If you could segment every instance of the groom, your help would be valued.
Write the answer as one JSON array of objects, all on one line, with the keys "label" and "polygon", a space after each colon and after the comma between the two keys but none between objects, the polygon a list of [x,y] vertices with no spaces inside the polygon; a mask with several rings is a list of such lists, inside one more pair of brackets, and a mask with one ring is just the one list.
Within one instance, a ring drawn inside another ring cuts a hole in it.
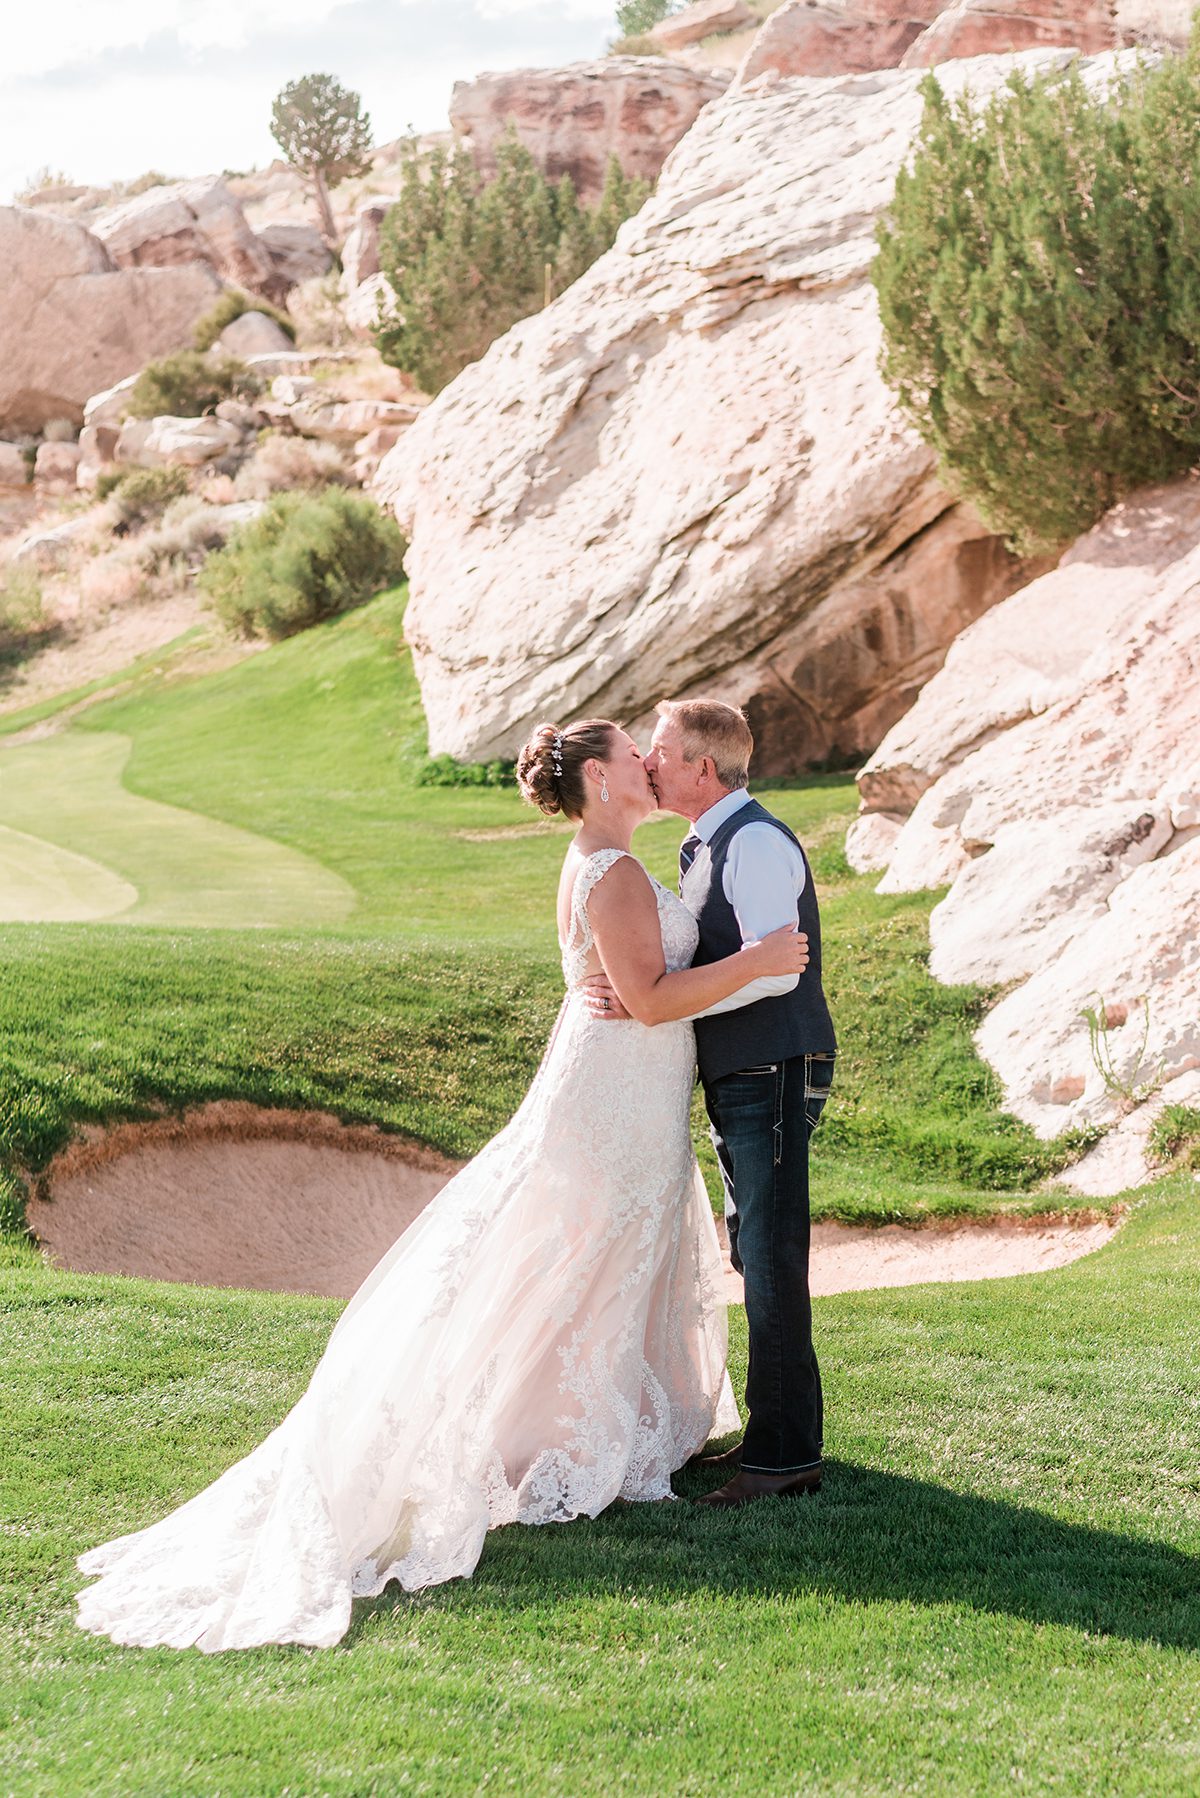
[{"label": "groom", "polygon": [[[719,1507],[738,1506],[765,1496],[816,1492],[822,1477],[822,1391],[810,1328],[808,1147],[832,1083],[836,1041],[822,988],[819,914],[811,872],[796,836],[746,792],[753,737],[741,711],[713,700],[662,701],[646,764],[660,807],[690,819],[693,829],[680,848],[681,896],[699,923],[699,944],[693,965],[708,964],[785,924],[796,924],[809,940],[810,961],[803,975],[759,978],[694,1019],[701,1080],[723,1182],[732,1264],[743,1275],[749,1339],[746,1432],[738,1447],[704,1462],[730,1471],[729,1482],[697,1502]],[[601,979],[592,1003],[609,1017],[620,1005]]]}]

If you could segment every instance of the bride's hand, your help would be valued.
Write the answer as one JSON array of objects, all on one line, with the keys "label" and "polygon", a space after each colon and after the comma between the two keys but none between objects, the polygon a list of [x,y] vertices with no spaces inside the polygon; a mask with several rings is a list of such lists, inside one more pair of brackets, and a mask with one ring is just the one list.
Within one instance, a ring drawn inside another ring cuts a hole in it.
[{"label": "bride's hand", "polygon": [[786,925],[772,932],[756,943],[746,945],[742,953],[751,955],[756,959],[755,976],[803,974],[809,962],[808,937],[794,925]]}]

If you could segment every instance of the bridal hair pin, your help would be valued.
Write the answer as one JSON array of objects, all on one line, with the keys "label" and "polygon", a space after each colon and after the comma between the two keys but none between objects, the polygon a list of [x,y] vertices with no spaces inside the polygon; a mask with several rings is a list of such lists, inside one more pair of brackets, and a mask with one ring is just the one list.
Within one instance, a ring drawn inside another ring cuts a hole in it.
[{"label": "bridal hair pin", "polygon": [[564,734],[560,731],[555,731],[551,746],[551,753],[555,778],[561,778],[563,771],[562,751],[564,740]]}]

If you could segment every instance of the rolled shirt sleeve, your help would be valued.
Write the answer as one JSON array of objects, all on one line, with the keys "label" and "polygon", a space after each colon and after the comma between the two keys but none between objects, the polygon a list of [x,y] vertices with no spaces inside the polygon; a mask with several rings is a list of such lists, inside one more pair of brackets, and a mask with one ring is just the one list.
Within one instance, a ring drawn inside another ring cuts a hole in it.
[{"label": "rolled shirt sleeve", "polygon": [[[768,823],[749,823],[736,833],[730,845],[723,871],[723,890],[735,913],[744,943],[758,940],[777,928],[798,923],[798,901],[806,880],[804,856],[782,832]],[[708,1017],[738,1009],[762,999],[783,995],[797,988],[800,975],[761,976],[693,1016]]]}]

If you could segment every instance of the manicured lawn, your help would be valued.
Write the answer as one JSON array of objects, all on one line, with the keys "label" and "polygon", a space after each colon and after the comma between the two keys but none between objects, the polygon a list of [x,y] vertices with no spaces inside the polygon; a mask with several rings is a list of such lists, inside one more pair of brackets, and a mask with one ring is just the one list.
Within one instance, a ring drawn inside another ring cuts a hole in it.
[{"label": "manicured lawn", "polygon": [[[402,596],[387,596],[348,618],[201,679],[149,667],[122,697],[93,704],[58,735],[0,750],[0,865],[30,878],[15,831],[38,838],[46,890],[86,891],[91,874],[53,857],[64,849],[128,884],[136,900],[110,921],[0,925],[0,1415],[0,1518],[7,1574],[0,1596],[0,1792],[53,1795],[468,1794],[947,1793],[1192,1794],[1200,1789],[1200,1371],[1195,1320],[1200,1190],[1185,1172],[1155,1188],[1104,1253],[1040,1278],[846,1296],[817,1303],[831,1472],[820,1498],[721,1517],[680,1504],[622,1510],[565,1527],[497,1532],[472,1583],[364,1605],[336,1651],[266,1650],[226,1657],[121,1650],[73,1629],[76,1552],[162,1514],[259,1441],[302,1389],[339,1308],[333,1302],[68,1275],[47,1270],[18,1230],[24,1185],[79,1126],[234,1097],[376,1121],[466,1156],[512,1114],[561,998],[551,900],[566,833],[534,822],[510,790],[421,786],[424,728],[402,634]],[[928,895],[880,900],[840,855],[853,783],[826,776],[763,795],[805,838],[821,888],[829,987],[842,1038],[837,1094],[816,1141],[817,1213],[875,1220],[1046,1207],[1037,1184],[1064,1156],[1007,1118],[970,1038],[988,996],[935,985],[926,972]],[[669,880],[681,824],[648,824],[636,847]],[[743,1326],[733,1315],[735,1382],[743,1377]]]}]

